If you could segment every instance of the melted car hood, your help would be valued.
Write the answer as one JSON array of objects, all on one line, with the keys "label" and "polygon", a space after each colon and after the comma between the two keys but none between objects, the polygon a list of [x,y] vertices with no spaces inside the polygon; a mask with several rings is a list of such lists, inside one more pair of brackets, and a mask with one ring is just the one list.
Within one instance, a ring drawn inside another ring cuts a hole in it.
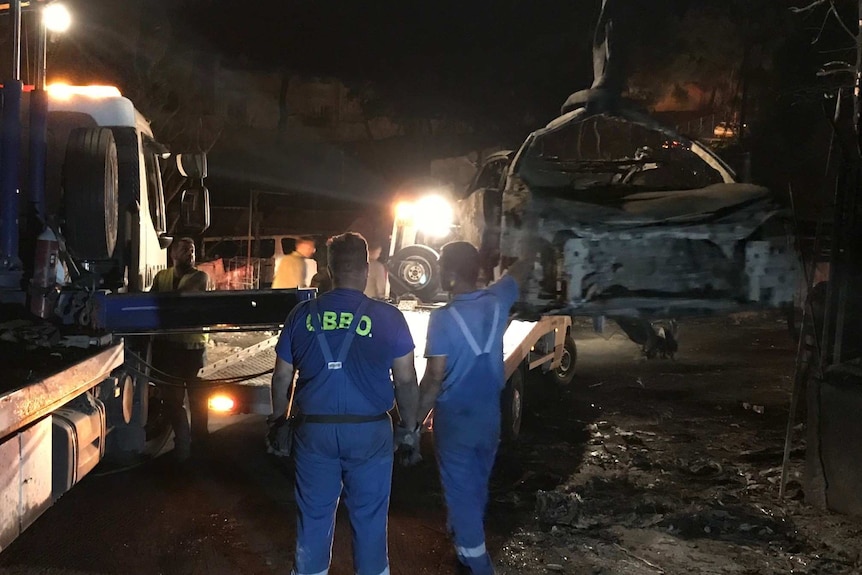
[{"label": "melted car hood", "polygon": [[626,213],[650,221],[695,217],[744,206],[758,200],[767,199],[770,194],[767,188],[751,184],[741,183],[722,183],[708,186],[700,189],[679,191],[645,192],[637,193],[624,197],[621,208]]}]

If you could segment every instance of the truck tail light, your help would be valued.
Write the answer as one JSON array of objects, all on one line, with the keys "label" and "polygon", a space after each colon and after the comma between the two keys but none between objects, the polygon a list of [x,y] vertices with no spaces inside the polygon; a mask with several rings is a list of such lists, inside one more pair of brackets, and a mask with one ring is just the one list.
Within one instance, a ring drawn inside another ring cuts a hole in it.
[{"label": "truck tail light", "polygon": [[226,413],[232,412],[236,406],[235,400],[230,396],[222,394],[216,394],[218,395],[211,396],[208,401],[208,406],[211,411]]}]

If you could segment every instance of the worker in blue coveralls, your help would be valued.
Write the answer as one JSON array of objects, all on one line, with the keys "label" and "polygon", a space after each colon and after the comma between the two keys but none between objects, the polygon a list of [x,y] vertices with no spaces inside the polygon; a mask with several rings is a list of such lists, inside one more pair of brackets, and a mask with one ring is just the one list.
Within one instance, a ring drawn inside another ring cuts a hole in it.
[{"label": "worker in blue coveralls", "polygon": [[325,575],[329,570],[337,507],[342,493],[352,527],[354,572],[358,575],[388,575],[387,521],[394,451],[393,430],[388,412],[396,402],[403,428],[416,429],[419,392],[413,354],[414,344],[404,317],[396,307],[364,296],[368,271],[368,251],[365,239],[357,233],[346,233],[331,239],[328,246],[328,263],[334,289],[296,307],[288,315],[276,348],[277,358],[272,383],[273,414],[270,423],[283,419],[289,400],[289,391],[295,368],[298,374],[292,412],[297,414],[293,448],[297,510],[297,541],[293,575]]},{"label": "worker in blue coveralls", "polygon": [[452,295],[447,305],[432,312],[429,322],[425,353],[428,363],[420,387],[419,422],[424,421],[433,407],[434,412],[433,429],[435,446],[448,514],[448,526],[452,534],[459,562],[475,575],[494,574],[494,566],[486,548],[483,521],[488,495],[488,485],[500,438],[501,415],[500,400],[505,383],[502,345],[510,308],[518,300],[519,288],[532,264],[531,258],[523,258],[515,262],[501,279],[486,289],[476,289],[480,266],[479,253],[473,245],[460,241],[447,244],[441,249],[440,266],[442,286]]}]

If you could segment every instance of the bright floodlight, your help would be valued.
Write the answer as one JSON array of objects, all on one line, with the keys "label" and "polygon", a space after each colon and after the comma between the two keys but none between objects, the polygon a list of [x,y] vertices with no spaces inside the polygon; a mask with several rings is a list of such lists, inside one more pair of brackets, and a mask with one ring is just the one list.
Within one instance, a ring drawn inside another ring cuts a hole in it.
[{"label": "bright floodlight", "polygon": [[54,3],[48,5],[43,8],[43,21],[45,26],[49,31],[56,32],[64,32],[71,26],[71,16],[67,8],[61,4]]},{"label": "bright floodlight", "polygon": [[406,201],[400,201],[395,208],[395,219],[400,223],[406,225],[413,225],[413,220],[415,216],[415,206],[412,202]]},{"label": "bright floodlight", "polygon": [[454,213],[452,205],[446,198],[438,195],[430,195],[422,198],[416,202],[415,209],[415,215],[419,229],[431,236],[439,237],[443,237],[449,234],[454,223]]}]

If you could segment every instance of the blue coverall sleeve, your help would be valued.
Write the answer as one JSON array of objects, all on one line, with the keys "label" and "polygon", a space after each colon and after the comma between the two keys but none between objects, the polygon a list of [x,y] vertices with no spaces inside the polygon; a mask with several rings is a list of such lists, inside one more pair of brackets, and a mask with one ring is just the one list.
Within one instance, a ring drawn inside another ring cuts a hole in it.
[{"label": "blue coverall sleeve", "polygon": [[393,308],[392,320],[392,330],[390,331],[391,337],[390,344],[392,352],[392,359],[402,357],[412,351],[415,347],[415,345],[407,323],[402,313],[398,310]]},{"label": "blue coverall sleeve", "polygon": [[298,305],[288,315],[284,323],[284,325],[275,349],[277,357],[288,363],[293,364],[294,360],[292,353],[291,340],[291,334],[298,310],[307,306]]},{"label": "blue coverall sleeve", "polygon": [[431,312],[426,340],[425,357],[443,356],[447,356],[451,355],[450,344],[452,339],[446,336],[446,318],[443,313],[445,308]]},{"label": "blue coverall sleeve", "polygon": [[519,295],[519,290],[518,285],[514,278],[505,274],[502,278],[487,288],[489,292],[491,292],[498,297],[507,312],[518,299]]}]

